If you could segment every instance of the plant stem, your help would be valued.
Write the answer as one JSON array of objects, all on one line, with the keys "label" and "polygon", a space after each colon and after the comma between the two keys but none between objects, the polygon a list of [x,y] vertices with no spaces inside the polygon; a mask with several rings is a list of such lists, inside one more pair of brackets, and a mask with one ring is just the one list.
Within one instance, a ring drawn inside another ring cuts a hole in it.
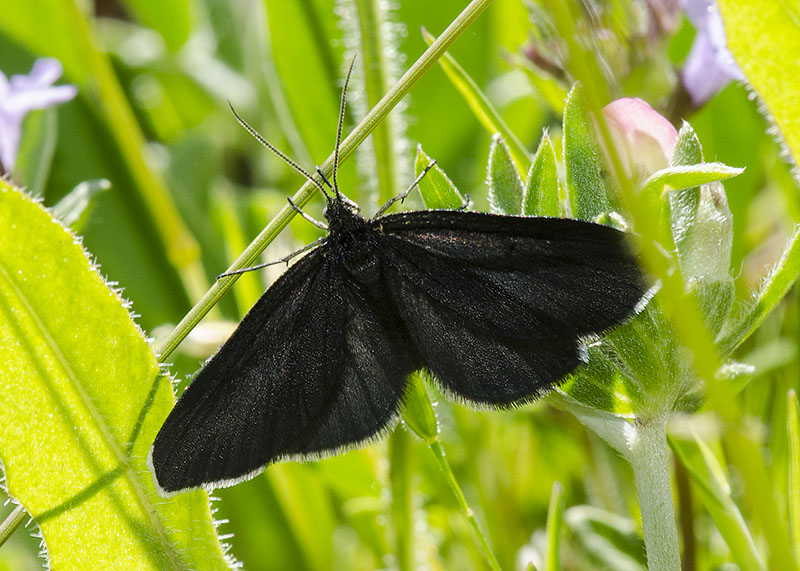
[{"label": "plant stem", "polygon": [[563,524],[564,504],[563,487],[557,480],[552,487],[550,502],[548,511],[547,526],[548,549],[545,565],[546,571],[557,571],[560,569],[559,560],[560,562],[559,554],[560,536]]},{"label": "plant stem", "polygon": [[681,571],[680,554],[672,501],[668,464],[666,430],[667,414],[636,425],[636,441],[632,443],[629,457],[634,473],[642,519],[642,527],[647,554],[648,568],[652,571]]},{"label": "plant stem", "polygon": [[0,525],[0,546],[2,546],[20,525],[26,516],[24,509],[20,504],[12,511]]},{"label": "plant stem", "polygon": [[[403,98],[417,81],[430,69],[455,41],[490,4],[493,0],[473,0],[407,71],[349,135],[342,141],[339,158],[343,162]],[[234,275],[216,281],[174,329],[157,350],[157,359],[162,363],[235,282],[238,276]],[[230,272],[250,266],[296,214],[294,209],[286,205],[241,254],[226,271]],[[302,207],[316,191],[316,187],[307,181],[292,198],[295,204]],[[320,168],[326,175],[331,173],[333,158],[331,154]]]},{"label": "plant stem", "polygon": [[436,458],[448,484],[453,492],[462,511],[465,515],[474,531],[483,549],[491,568],[495,571],[500,571],[501,568],[486,537],[483,533],[475,517],[473,512],[467,503],[462,491],[452,471],[439,441],[433,440],[428,442],[430,448]]},{"label": "plant stem", "polygon": [[414,544],[414,527],[412,490],[413,468],[412,464],[413,456],[410,446],[411,440],[409,433],[399,427],[393,431],[389,441],[390,471],[392,527],[395,541],[394,548],[398,571],[410,571],[416,568]]}]

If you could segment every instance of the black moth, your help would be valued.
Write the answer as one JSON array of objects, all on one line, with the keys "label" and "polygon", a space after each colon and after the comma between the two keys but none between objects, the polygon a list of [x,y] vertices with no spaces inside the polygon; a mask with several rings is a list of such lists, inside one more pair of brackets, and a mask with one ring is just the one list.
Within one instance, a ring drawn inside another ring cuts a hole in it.
[{"label": "black moth", "polygon": [[[155,439],[150,458],[159,489],[166,494],[190,488],[227,486],[253,476],[267,465],[285,459],[308,459],[353,446],[376,436],[398,417],[408,374],[420,368],[429,369],[446,392],[473,403],[503,407],[527,402],[542,395],[584,360],[581,337],[606,330],[630,316],[647,288],[622,232],[606,226],[570,219],[503,216],[461,211],[419,211],[382,215],[389,202],[372,220],[361,217],[356,206],[339,193],[336,182],[341,115],[334,162],[333,194],[326,193],[328,234],[266,291],[229,339],[205,365],[180,398]],[[343,111],[347,80],[341,97]]]}]

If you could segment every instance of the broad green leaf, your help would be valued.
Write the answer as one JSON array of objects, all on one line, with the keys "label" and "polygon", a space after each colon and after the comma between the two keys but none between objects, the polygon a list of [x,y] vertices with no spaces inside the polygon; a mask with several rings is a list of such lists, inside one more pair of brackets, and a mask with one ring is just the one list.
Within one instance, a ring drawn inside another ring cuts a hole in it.
[{"label": "broad green leaf", "polygon": [[0,188],[0,326],[0,449],[9,493],[22,503],[40,527],[46,543],[52,569],[223,569],[229,566],[215,533],[205,492],[194,491],[166,500],[157,495],[146,460],[153,438],[174,402],[172,391],[142,333],[132,321],[121,299],[103,282],[76,239],[43,208],[4,182]]},{"label": "broad green leaf", "polygon": [[508,148],[500,135],[495,135],[492,141],[487,170],[487,183],[489,190],[489,202],[493,212],[502,214],[517,215],[522,212],[522,202],[524,189],[522,181],[514,164]]},{"label": "broad green leaf", "polygon": [[796,3],[784,0],[719,0],[719,8],[724,24],[728,47],[748,81],[761,100],[768,114],[777,126],[796,165],[800,163],[800,116],[797,111],[800,106],[800,61],[796,56],[800,51],[800,9]]},{"label": "broad green leaf", "polygon": [[535,154],[526,180],[522,207],[522,214],[544,216],[559,216],[560,212],[558,178],[555,153],[549,136],[545,133]]},{"label": "broad green leaf", "polygon": [[697,489],[706,509],[714,520],[720,533],[725,540],[736,562],[744,569],[756,570],[765,568],[745,521],[731,494],[731,485],[720,463],[705,443],[696,437],[694,442],[669,438],[670,446],[688,472]]},{"label": "broad green leaf", "polygon": [[[508,144],[509,150],[520,177],[529,169],[530,159],[527,151],[502,118],[500,114],[475,82],[450,54],[446,53],[439,61],[448,78],[463,96],[477,118],[487,131],[491,134],[499,133]],[[426,42],[430,45],[436,38],[423,28],[423,36]]]},{"label": "broad green leaf", "polygon": [[612,210],[605,182],[601,174],[605,171],[604,160],[596,140],[594,127],[584,101],[580,84],[576,84],[570,92],[564,111],[563,124],[563,151],[566,174],[566,183],[573,216],[579,219],[591,220],[602,213]]},{"label": "broad green leaf", "polygon": [[[420,194],[427,209],[456,209],[463,206],[465,200],[452,182],[438,165],[433,166],[418,184]],[[430,157],[423,151],[422,146],[418,145],[415,161],[415,170],[418,177],[431,161]]]}]

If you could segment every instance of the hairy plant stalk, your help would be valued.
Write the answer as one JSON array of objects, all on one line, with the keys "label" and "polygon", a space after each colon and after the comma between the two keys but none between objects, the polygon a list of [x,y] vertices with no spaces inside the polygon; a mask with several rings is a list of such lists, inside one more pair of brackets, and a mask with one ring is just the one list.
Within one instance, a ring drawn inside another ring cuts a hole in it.
[{"label": "hairy plant stalk", "polygon": [[629,457],[634,473],[642,520],[643,533],[647,554],[648,568],[653,571],[681,571],[678,537],[673,508],[668,464],[666,430],[667,414],[636,425],[635,441],[631,443]]}]

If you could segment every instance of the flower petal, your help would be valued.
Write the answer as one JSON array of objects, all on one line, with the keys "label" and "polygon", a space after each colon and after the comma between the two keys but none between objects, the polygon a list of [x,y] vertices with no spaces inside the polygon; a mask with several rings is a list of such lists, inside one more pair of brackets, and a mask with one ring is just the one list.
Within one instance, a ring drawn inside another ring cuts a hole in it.
[{"label": "flower petal", "polygon": [[678,134],[673,125],[646,102],[637,98],[621,98],[610,103],[603,108],[603,113],[620,156],[627,169],[629,174],[644,178],[657,171],[668,166],[677,140]]},{"label": "flower petal", "polygon": [[4,107],[8,113],[24,114],[32,110],[45,108],[68,101],[75,97],[77,93],[77,87],[70,85],[63,85],[44,89],[28,91],[13,94],[6,102]]},{"label": "flower petal", "polygon": [[30,73],[27,75],[16,75],[11,77],[11,85],[12,91],[23,91],[41,89],[49,87],[62,75],[63,69],[62,64],[57,59],[51,58],[40,58],[35,61]]}]

